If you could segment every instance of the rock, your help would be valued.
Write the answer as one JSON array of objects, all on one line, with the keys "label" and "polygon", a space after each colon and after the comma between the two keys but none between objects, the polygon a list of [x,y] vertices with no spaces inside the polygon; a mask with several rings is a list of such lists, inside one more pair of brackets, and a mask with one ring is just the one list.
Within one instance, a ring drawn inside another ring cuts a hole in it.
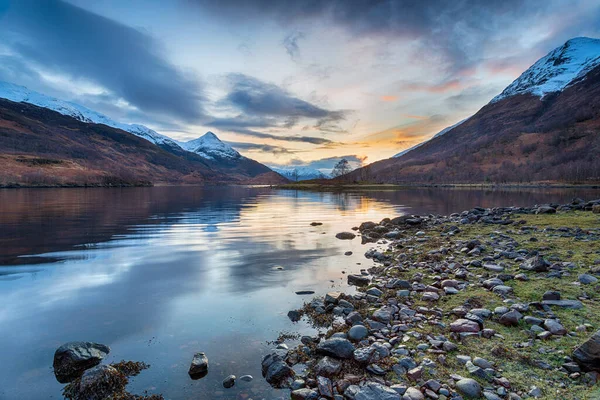
[{"label": "rock", "polygon": [[195,353],[188,372],[189,376],[193,379],[199,379],[203,377],[207,374],[208,370],[208,359],[204,352]]},{"label": "rock", "polygon": [[404,395],[401,400],[425,400],[425,398],[422,392],[418,389],[414,387],[409,387],[404,394]]},{"label": "rock", "polygon": [[556,213],[556,209],[550,206],[541,206],[537,208],[536,213],[537,214],[551,214]]},{"label": "rock", "polygon": [[480,331],[480,327],[477,322],[466,319],[458,319],[450,324],[450,330],[453,332],[471,332],[476,333]]},{"label": "rock", "polygon": [[98,365],[84,372],[77,388],[77,394],[76,399],[95,400],[103,400],[108,398],[112,398],[112,395],[117,393],[124,388],[127,383],[127,378],[120,373],[113,367],[109,365]]},{"label": "rock", "polygon": [[522,318],[523,316],[522,314],[515,310],[511,310],[500,317],[499,321],[502,325],[509,326],[516,326]]},{"label": "rock", "polygon": [[356,236],[354,233],[350,232],[341,232],[337,234],[336,233],[336,238],[342,240],[351,240],[355,238]]},{"label": "rock", "polygon": [[290,380],[295,374],[293,370],[287,364],[284,360],[287,353],[285,350],[273,350],[271,353],[264,356],[261,363],[262,373],[268,383],[275,387],[285,387],[289,386]]},{"label": "rock", "polygon": [[311,222],[311,224],[309,225],[314,226],[319,226],[324,224],[320,222]]},{"label": "rock", "polygon": [[335,292],[328,292],[325,297],[325,304],[337,304],[340,299],[341,299],[343,295],[342,293],[338,291],[333,291]]},{"label": "rock", "polygon": [[319,391],[320,394],[324,397],[329,398],[333,398],[333,386],[331,380],[327,378],[322,376],[318,376],[317,379],[317,383]]},{"label": "rock", "polygon": [[66,383],[70,382],[81,375],[85,370],[98,365],[105,356],[110,352],[110,348],[106,345],[90,342],[68,342],[59,347],[56,351],[54,355],[53,367],[56,378],[60,383]]},{"label": "rock", "polygon": [[370,281],[370,279],[361,275],[352,274],[348,275],[347,280],[349,285],[361,286],[365,286],[369,285]]},{"label": "rock", "polygon": [[244,375],[240,377],[239,380],[245,382],[251,382],[253,380],[253,376],[251,375]]},{"label": "rock", "polygon": [[318,400],[319,398],[319,394],[315,391],[310,389],[304,388],[296,390],[295,390],[291,392],[291,400]]},{"label": "rock", "polygon": [[488,361],[484,359],[479,357],[475,357],[472,362],[473,362],[473,364],[481,368],[486,369],[493,368],[493,365]]},{"label": "rock", "polygon": [[544,300],[543,302],[542,300],[542,305],[553,306],[572,309],[579,309],[583,308],[583,305],[580,301],[576,300]]},{"label": "rock", "polygon": [[599,330],[581,345],[574,350],[573,359],[584,371],[595,371],[600,372],[600,330]]},{"label": "rock", "polygon": [[400,400],[401,398],[399,394],[391,388],[387,387],[375,382],[367,382],[364,386],[360,387],[353,400]]},{"label": "rock", "polygon": [[439,300],[440,296],[435,292],[425,292],[422,297],[422,300],[425,301],[435,301]]},{"label": "rock", "polygon": [[312,290],[302,290],[300,291],[296,291],[295,294],[300,295],[310,295],[316,293]]},{"label": "rock", "polygon": [[319,375],[328,376],[332,376],[336,374],[340,371],[342,367],[342,363],[338,360],[331,357],[326,356],[321,359],[317,364],[315,368],[315,372]]},{"label": "rock", "polygon": [[371,221],[366,221],[368,222],[363,222],[359,227],[359,231],[370,230],[371,230],[377,226],[377,224]]},{"label": "rock", "polygon": [[578,277],[578,281],[583,284],[594,284],[598,282],[598,279],[595,277],[591,275],[587,274],[580,274]]},{"label": "rock", "polygon": [[526,270],[534,272],[544,272],[548,271],[549,263],[540,256],[539,255],[528,259],[519,268]]},{"label": "rock", "polygon": [[289,319],[293,322],[298,322],[302,317],[302,312],[298,310],[290,310],[287,315]]},{"label": "rock", "polygon": [[348,336],[351,340],[358,341],[362,340],[368,336],[368,329],[362,325],[353,325],[348,332]]},{"label": "rock", "polygon": [[592,212],[596,214],[600,214],[600,204],[597,204],[592,206]]},{"label": "rock", "polygon": [[459,393],[468,398],[478,399],[482,395],[482,391],[481,387],[479,383],[473,379],[468,378],[464,378],[459,380],[456,384],[456,388]]},{"label": "rock", "polygon": [[235,375],[231,375],[224,379],[222,383],[224,388],[230,388],[234,386],[235,384],[236,377]]},{"label": "rock", "polygon": [[506,296],[511,293],[513,292],[513,288],[509,286],[503,285],[499,285],[497,286],[496,286],[491,290],[495,293],[502,296]]},{"label": "rock", "polygon": [[543,295],[542,300],[560,300],[561,298],[561,293],[558,291],[546,291]]},{"label": "rock", "polygon": [[563,335],[567,334],[567,330],[558,321],[554,319],[546,319],[544,322],[544,326],[548,331],[554,335]]},{"label": "rock", "polygon": [[375,311],[372,316],[375,320],[379,322],[386,323],[390,322],[390,321],[392,317],[393,311],[394,310],[390,307],[385,306]]},{"label": "rock", "polygon": [[321,341],[317,346],[317,351],[318,353],[338,358],[349,359],[353,357],[353,353],[355,349],[351,342],[346,339],[340,338],[332,338]]}]

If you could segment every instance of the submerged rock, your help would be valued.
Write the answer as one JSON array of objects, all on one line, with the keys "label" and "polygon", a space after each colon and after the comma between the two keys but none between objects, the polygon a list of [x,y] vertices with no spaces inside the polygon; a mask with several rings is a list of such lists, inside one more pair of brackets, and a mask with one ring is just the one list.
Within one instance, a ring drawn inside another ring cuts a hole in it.
[{"label": "submerged rock", "polygon": [[69,342],[61,346],[55,351],[53,364],[54,372],[57,380],[61,383],[68,383],[82,375],[85,370],[93,367],[99,364],[110,351],[109,347],[105,345],[91,342]]},{"label": "submerged rock", "polygon": [[342,240],[351,240],[355,238],[356,236],[354,233],[350,232],[341,232],[337,234],[336,233],[336,238]]},{"label": "submerged rock", "polygon": [[236,376],[234,375],[230,375],[224,379],[222,383],[224,388],[230,388],[234,386],[235,384]]}]

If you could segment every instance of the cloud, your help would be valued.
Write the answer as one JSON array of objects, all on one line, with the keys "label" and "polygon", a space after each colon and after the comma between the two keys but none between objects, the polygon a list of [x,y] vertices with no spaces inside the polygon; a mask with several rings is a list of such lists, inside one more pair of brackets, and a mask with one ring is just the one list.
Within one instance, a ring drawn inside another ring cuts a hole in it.
[{"label": "cloud", "polygon": [[161,53],[159,44],[150,36],[140,31],[59,0],[22,0],[11,2],[7,5],[7,0],[0,0],[0,34],[3,44],[14,58],[26,63],[27,67],[35,71],[64,76],[68,79],[85,80],[102,87],[114,97],[114,101],[122,99],[145,112],[160,113],[188,122],[198,121],[203,116],[202,105],[203,97],[201,84],[195,77],[189,76],[167,61]]},{"label": "cloud", "polygon": [[464,87],[464,84],[458,79],[452,79],[446,81],[435,83],[412,82],[408,82],[402,85],[404,90],[415,91],[420,91],[438,94],[447,92],[452,91],[456,91]]},{"label": "cloud", "polygon": [[259,80],[249,75],[239,74],[229,74],[227,78],[230,90],[226,96],[221,102],[221,104],[240,110],[247,115],[253,116],[283,118],[285,123],[291,118],[300,118],[317,119],[328,123],[342,121],[348,112],[340,110],[331,111],[295,97],[277,85]]},{"label": "cloud", "polygon": [[398,96],[392,95],[383,95],[380,97],[381,101],[386,102],[394,102],[398,100]]},{"label": "cloud", "polygon": [[227,144],[228,144],[237,150],[258,151],[277,155],[286,154],[290,154],[294,153],[294,151],[283,147],[264,144],[251,143],[241,142],[234,142],[228,141]]},{"label": "cloud", "polygon": [[305,37],[305,33],[298,31],[294,31],[286,36],[283,41],[283,45],[287,53],[293,61],[297,61],[300,56],[300,50],[298,42]]},{"label": "cloud", "polygon": [[233,19],[242,23],[249,21],[277,20],[282,26],[301,25],[309,21],[320,20],[323,26],[335,25],[357,37],[372,36],[415,41],[417,53],[426,53],[429,60],[433,56],[440,56],[451,71],[458,71],[467,68],[478,61],[482,51],[500,32],[526,26],[525,21],[547,16],[560,1],[549,1],[542,4],[523,0],[492,0],[484,2],[479,0],[464,0],[460,1],[432,0],[417,2],[409,0],[328,0],[249,0],[241,2],[237,0],[223,0],[216,2],[209,0],[193,0],[204,9],[224,18]]}]

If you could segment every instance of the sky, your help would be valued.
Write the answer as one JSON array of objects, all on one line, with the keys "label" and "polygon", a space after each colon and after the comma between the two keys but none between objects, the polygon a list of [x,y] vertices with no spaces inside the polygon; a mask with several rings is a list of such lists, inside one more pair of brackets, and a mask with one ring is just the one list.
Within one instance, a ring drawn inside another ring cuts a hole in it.
[{"label": "sky", "polygon": [[571,38],[579,36],[600,37],[600,3],[596,0],[455,0],[450,2],[443,0],[171,0],[0,0],[0,80],[16,83],[51,96],[77,102],[121,122],[140,123],[178,140],[192,140],[210,130],[243,154],[269,165],[306,165],[326,170],[345,157],[355,166],[384,159],[425,140],[446,127],[474,114],[539,58]]}]

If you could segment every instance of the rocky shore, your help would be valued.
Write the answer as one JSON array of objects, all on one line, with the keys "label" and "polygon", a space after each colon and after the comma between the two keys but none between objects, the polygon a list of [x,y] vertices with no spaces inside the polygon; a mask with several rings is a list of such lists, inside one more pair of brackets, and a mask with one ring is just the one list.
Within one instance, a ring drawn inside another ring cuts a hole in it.
[{"label": "rocky shore", "polygon": [[[374,267],[347,276],[348,284],[360,287],[355,294],[335,292],[313,299],[301,309],[289,311],[289,318],[295,321],[303,318],[321,329],[319,336],[302,336],[300,343],[291,348],[282,342],[261,360],[263,376],[272,386],[291,389],[291,399],[410,400],[435,399],[592,399],[600,373],[600,330],[600,299],[600,200],[590,201],[574,199],[569,205],[548,204],[525,208],[510,207],[489,209],[477,208],[448,216],[404,216],[379,222],[366,222],[353,229],[364,243],[376,243],[364,256],[376,262]],[[339,239],[354,240],[347,232],[339,235]]]}]

